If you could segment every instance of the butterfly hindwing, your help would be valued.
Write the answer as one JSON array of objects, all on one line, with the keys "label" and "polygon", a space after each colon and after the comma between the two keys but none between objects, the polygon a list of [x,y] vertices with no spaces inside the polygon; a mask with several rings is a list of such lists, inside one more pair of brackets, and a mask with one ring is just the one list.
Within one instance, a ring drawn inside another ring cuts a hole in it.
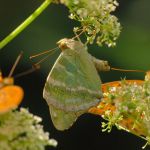
[{"label": "butterfly hindwing", "polygon": [[57,108],[51,105],[49,107],[51,118],[53,123],[57,129],[63,131],[64,129],[68,129],[76,120],[82,113],[68,112],[65,111]]}]

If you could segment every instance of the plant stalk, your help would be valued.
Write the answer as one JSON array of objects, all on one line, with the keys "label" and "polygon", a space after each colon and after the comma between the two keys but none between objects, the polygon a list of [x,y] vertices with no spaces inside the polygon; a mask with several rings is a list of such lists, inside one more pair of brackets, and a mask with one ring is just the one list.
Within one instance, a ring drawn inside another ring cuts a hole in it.
[{"label": "plant stalk", "polygon": [[0,49],[1,49],[5,46],[12,40],[20,33],[31,23],[47,8],[52,1],[53,0],[45,0],[30,16],[23,22],[13,31],[0,42]]}]

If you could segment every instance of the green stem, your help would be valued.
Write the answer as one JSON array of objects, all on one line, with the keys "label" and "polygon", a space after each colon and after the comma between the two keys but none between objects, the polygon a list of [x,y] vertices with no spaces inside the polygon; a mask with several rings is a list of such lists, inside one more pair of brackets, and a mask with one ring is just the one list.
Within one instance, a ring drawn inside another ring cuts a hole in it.
[{"label": "green stem", "polygon": [[20,33],[33,21],[46,9],[51,2],[53,0],[45,0],[30,16],[22,23],[13,31],[6,37],[0,42],[0,49],[1,49],[5,46],[12,40]]}]

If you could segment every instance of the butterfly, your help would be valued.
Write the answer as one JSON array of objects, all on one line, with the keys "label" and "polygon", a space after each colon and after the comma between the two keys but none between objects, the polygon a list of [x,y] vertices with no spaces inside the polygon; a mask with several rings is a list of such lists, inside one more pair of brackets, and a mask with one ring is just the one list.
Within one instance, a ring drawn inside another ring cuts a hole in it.
[{"label": "butterfly", "polygon": [[109,70],[110,68],[107,61],[98,60],[94,57],[89,54],[86,46],[79,41],[73,39],[69,39],[65,38],[58,42],[59,47],[62,51],[51,70],[47,78],[43,92],[43,96],[46,101],[48,105],[52,121],[56,129],[60,130],[64,130],[69,128],[75,121],[79,116],[88,111],[88,109],[96,105],[101,101],[102,95],[102,91],[100,90],[101,86],[101,80],[98,74],[96,69],[101,70]]},{"label": "butterfly", "polygon": [[11,70],[9,75],[7,76],[9,77],[4,77],[2,76],[2,72],[0,72],[0,113],[4,113],[12,109],[14,109],[18,107],[18,106],[21,102],[23,98],[24,93],[22,88],[20,86],[16,85],[14,85],[14,78],[11,76],[14,70],[22,55],[22,52],[17,58]]}]

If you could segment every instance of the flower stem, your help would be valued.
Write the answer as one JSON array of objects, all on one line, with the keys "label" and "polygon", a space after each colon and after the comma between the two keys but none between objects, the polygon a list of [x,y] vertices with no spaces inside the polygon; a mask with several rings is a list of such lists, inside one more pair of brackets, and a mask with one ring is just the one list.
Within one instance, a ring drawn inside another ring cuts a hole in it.
[{"label": "flower stem", "polygon": [[23,22],[13,31],[6,37],[0,42],[0,49],[1,49],[5,46],[12,40],[20,33],[31,23],[47,8],[51,2],[53,0],[45,0],[30,16]]}]

